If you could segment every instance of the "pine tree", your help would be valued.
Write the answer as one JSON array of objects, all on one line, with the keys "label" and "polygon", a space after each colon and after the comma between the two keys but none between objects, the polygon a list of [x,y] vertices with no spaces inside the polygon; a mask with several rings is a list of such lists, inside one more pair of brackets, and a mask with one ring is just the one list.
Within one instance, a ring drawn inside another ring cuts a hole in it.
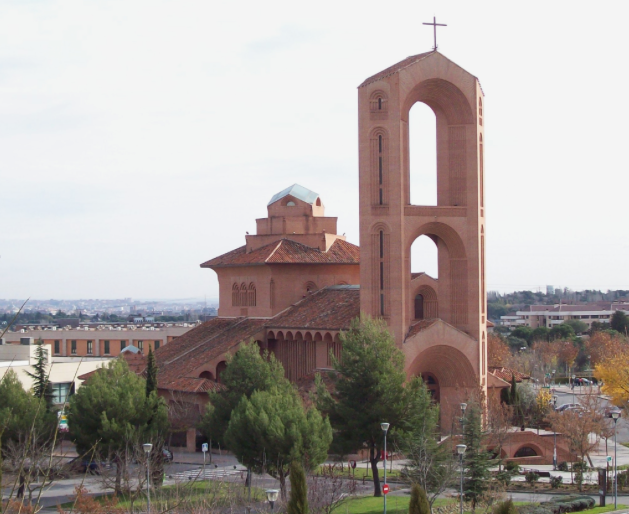
[{"label": "pine tree", "polygon": [[404,370],[404,354],[398,349],[385,320],[366,317],[352,321],[350,329],[341,334],[342,359],[333,359],[334,372],[329,375],[335,386],[331,394],[324,385],[319,375],[317,379],[317,404],[320,410],[328,415],[335,432],[333,452],[346,455],[364,449],[368,449],[373,479],[374,496],[382,496],[378,464],[383,444],[382,422],[390,423],[392,432],[401,433],[412,430],[416,420],[419,386],[420,376],[407,382]]},{"label": "pine tree", "polygon": [[146,396],[149,397],[152,391],[157,391],[157,377],[158,369],[156,363],[155,357],[150,347],[149,350],[147,366],[146,387]]},{"label": "pine tree", "polygon": [[411,496],[409,506],[409,514],[430,514],[430,507],[426,493],[423,489],[419,484],[414,484],[411,489]]},{"label": "pine tree", "polygon": [[464,481],[464,493],[466,498],[472,502],[472,510],[473,512],[478,501],[489,487],[490,477],[490,473],[489,469],[493,465],[490,453],[483,448],[482,441],[484,434],[482,429],[481,410],[479,404],[470,404],[467,410],[464,428],[464,440],[467,447],[464,456],[464,466],[466,470],[466,475]]},{"label": "pine tree", "polygon": [[43,342],[40,337],[36,344],[37,347],[35,353],[35,363],[33,366],[33,373],[27,371],[26,374],[33,379],[33,394],[36,398],[45,400],[45,402],[48,409],[52,406],[52,393],[47,370],[48,351],[45,347]]},{"label": "pine tree", "polygon": [[287,507],[287,514],[308,514],[309,510],[307,495],[306,477],[303,467],[299,462],[295,460],[291,464],[289,476],[291,485],[290,498]]}]

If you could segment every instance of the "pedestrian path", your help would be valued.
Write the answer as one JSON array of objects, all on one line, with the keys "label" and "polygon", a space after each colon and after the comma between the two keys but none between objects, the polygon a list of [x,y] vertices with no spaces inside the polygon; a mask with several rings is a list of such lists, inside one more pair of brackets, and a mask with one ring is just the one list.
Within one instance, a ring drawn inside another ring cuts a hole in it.
[{"label": "pedestrian path", "polygon": [[203,467],[194,469],[180,472],[168,475],[168,478],[176,481],[193,480],[214,480],[224,478],[231,476],[239,476],[247,471],[243,469],[213,468],[206,467],[205,472]]}]

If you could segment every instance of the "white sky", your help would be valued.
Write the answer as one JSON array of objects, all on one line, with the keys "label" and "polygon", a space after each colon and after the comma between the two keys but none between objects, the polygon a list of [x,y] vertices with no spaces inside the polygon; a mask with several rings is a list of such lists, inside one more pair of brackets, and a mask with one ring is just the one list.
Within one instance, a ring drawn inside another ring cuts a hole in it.
[{"label": "white sky", "polygon": [[480,78],[485,93],[487,254],[488,290],[510,290],[552,285],[575,288],[629,288],[626,198],[629,187],[627,164],[629,104],[626,93],[629,74],[627,63],[629,2],[618,0],[596,3],[557,1],[320,1],[311,3],[290,1],[43,1],[7,0],[0,3],[0,287],[1,298],[181,298],[217,296],[216,274],[199,268],[199,263],[244,244],[244,231],[255,232],[255,217],[263,217],[271,195],[296,182],[321,194],[329,215],[339,217],[339,232],[358,245],[357,86],[365,78],[410,55],[432,49],[432,28],[420,25],[434,16],[449,26],[438,31],[439,51]]}]

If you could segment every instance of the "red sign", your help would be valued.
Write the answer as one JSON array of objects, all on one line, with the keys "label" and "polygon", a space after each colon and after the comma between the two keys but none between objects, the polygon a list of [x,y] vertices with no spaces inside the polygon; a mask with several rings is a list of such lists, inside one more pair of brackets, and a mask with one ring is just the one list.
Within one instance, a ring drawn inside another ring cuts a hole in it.
[{"label": "red sign", "polygon": [[384,484],[382,487],[382,491],[385,495],[389,493],[389,486],[388,484]]}]

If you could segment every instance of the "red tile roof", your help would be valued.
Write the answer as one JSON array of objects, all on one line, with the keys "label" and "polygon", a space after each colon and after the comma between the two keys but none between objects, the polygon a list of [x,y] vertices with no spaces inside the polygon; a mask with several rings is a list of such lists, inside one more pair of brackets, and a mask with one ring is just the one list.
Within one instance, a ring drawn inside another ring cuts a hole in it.
[{"label": "red tile roof", "polygon": [[[200,325],[158,349],[155,354],[159,369],[158,382],[160,389],[168,389],[182,386],[181,378],[200,378],[194,373],[204,363],[212,361],[226,354],[242,342],[257,337],[261,337],[265,320],[245,318],[215,318]],[[192,387],[195,383],[189,382],[188,386]]]},{"label": "red tile roof", "polygon": [[366,79],[359,87],[363,87],[392,75],[436,52],[432,51],[423,53],[409,57]]},{"label": "red tile roof", "polygon": [[224,386],[212,380],[204,378],[199,378],[181,377],[169,383],[166,389],[173,391],[177,391],[194,393],[224,390]]},{"label": "red tile roof", "polygon": [[327,252],[287,239],[281,239],[247,253],[246,246],[241,247],[201,264],[201,267],[206,268],[229,266],[257,265],[272,264],[359,264],[359,247],[340,239],[335,241]]},{"label": "red tile roof", "polygon": [[314,330],[344,330],[349,328],[351,320],[359,316],[360,312],[360,293],[359,286],[345,285],[347,286],[333,286],[324,288],[309,295],[299,302],[290,307],[267,322],[265,327],[274,329],[281,328],[298,328]]},{"label": "red tile roof", "polygon": [[426,319],[417,322],[411,326],[408,333],[406,337],[409,338],[426,329],[433,325],[438,319]]},{"label": "red tile roof", "polygon": [[514,375],[516,382],[521,382],[524,380],[528,380],[531,378],[530,375],[525,374],[513,369],[504,367],[489,367],[489,373],[505,381],[510,383]]}]

